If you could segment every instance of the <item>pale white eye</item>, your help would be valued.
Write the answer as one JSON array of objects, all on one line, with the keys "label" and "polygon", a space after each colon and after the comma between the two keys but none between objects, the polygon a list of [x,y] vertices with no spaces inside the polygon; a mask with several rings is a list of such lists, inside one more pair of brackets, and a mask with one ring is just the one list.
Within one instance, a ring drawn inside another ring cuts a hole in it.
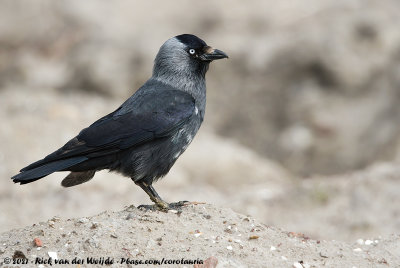
[{"label": "pale white eye", "polygon": [[196,49],[190,49],[189,52],[191,55],[194,55],[196,51],[194,50]]}]

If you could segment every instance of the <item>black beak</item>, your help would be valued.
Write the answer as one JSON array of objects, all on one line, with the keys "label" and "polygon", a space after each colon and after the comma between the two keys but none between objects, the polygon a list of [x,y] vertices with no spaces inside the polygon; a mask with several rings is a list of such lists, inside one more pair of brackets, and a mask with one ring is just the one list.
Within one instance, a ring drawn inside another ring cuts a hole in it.
[{"label": "black beak", "polygon": [[220,50],[212,48],[212,47],[207,46],[203,48],[203,53],[199,58],[204,61],[211,61],[225,58],[229,58],[227,54],[224,52]]}]

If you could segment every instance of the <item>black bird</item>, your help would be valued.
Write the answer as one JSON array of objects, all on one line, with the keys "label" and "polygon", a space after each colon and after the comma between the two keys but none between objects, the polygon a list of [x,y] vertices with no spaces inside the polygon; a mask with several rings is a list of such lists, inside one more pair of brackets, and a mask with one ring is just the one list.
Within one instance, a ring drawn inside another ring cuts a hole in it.
[{"label": "black bird", "polygon": [[85,129],[59,149],[44,158],[20,170],[20,173],[12,177],[15,183],[26,184],[37,180],[57,171],[72,171],[61,183],[63,187],[71,187],[88,181],[94,177],[96,171],[106,169],[117,172],[129,177],[146,192],[155,204],[152,209],[167,210],[184,204],[181,202],[169,204],[162,200],[151,184],[167,174],[179,156],[183,153],[194,137],[203,121],[206,103],[206,90],[205,75],[211,61],[229,57],[224,52],[209,46],[202,40],[194,35],[184,34],[169,39],[161,47],[155,59],[152,77],[115,111],[101,118]]}]

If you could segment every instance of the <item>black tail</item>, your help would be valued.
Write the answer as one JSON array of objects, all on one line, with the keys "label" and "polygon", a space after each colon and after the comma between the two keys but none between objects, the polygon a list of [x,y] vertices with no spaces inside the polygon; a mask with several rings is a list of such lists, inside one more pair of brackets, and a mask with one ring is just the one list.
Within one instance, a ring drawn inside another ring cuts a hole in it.
[{"label": "black tail", "polygon": [[54,172],[66,170],[68,168],[84,161],[89,158],[82,156],[77,157],[69,158],[50,162],[44,163],[40,166],[36,166],[30,169],[28,168],[33,165],[31,165],[21,170],[22,172],[12,177],[12,179],[15,183],[26,184],[35,181],[44,177]]}]

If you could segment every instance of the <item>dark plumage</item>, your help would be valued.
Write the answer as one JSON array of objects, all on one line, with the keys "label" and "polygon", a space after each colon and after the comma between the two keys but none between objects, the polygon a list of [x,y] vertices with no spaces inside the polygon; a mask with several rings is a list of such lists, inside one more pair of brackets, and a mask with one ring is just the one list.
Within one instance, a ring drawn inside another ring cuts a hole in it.
[{"label": "dark plumage", "polygon": [[161,47],[156,57],[152,77],[115,111],[105,116],[86,128],[62,147],[44,158],[22,169],[19,174],[12,177],[14,182],[22,184],[30,183],[57,171],[72,171],[61,183],[65,188],[83,183],[94,177],[96,171],[107,169],[118,172],[129,177],[147,193],[158,209],[166,210],[172,206],[161,199],[152,186],[153,182],[165,175],[190,143],[197,132],[204,118],[206,99],[205,75],[210,62],[217,59],[228,58],[224,52],[207,46],[205,42],[194,35],[184,34],[167,40]]}]

